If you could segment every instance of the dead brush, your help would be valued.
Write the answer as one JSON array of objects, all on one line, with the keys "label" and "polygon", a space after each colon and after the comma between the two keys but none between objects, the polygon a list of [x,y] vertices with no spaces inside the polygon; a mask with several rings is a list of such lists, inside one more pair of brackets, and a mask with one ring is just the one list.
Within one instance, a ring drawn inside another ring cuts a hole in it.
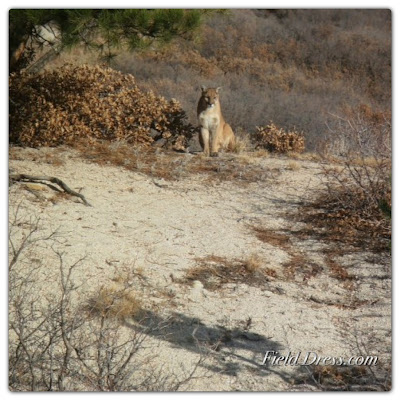
[{"label": "dead brush", "polygon": [[[201,354],[194,366],[174,372],[165,371],[164,363],[158,360],[160,345],[148,339],[150,334],[157,335],[158,340],[170,340],[166,332],[176,333],[176,325],[171,323],[170,319],[153,312],[151,322],[144,313],[137,314],[141,308],[137,293],[142,290],[142,296],[148,289],[139,283],[146,283],[142,270],[129,263],[115,266],[115,274],[112,280],[97,289],[96,285],[90,298],[81,281],[76,272],[85,270],[85,256],[71,263],[65,261],[65,250],[56,250],[57,245],[61,244],[63,236],[57,231],[48,231],[44,223],[36,216],[19,214],[23,208],[18,206],[17,210],[10,214],[9,245],[9,307],[8,376],[9,390],[15,392],[117,392],[170,391],[177,390],[198,376],[195,372],[204,361],[208,350],[200,346],[193,351]],[[43,256],[50,249],[55,257],[51,261],[59,271],[49,273],[49,264]],[[134,329],[126,319],[133,316],[137,323]],[[90,275],[89,285],[95,282],[95,275]],[[114,263],[106,260],[109,266]],[[103,272],[99,279],[105,278]]]},{"label": "dead brush", "polygon": [[194,281],[200,281],[207,290],[213,291],[221,289],[225,285],[231,283],[242,283],[256,287],[261,287],[268,283],[271,277],[276,277],[276,271],[270,268],[264,268],[261,260],[257,255],[252,255],[248,258],[244,260],[236,259],[230,259],[213,255],[203,258],[197,260],[197,264],[193,268],[189,269],[182,280],[183,283],[190,284]]},{"label": "dead brush", "polygon": [[284,275],[288,279],[294,281],[299,280],[297,281],[306,282],[310,279],[315,277],[320,274],[323,270],[322,266],[310,260],[310,259],[306,254],[302,253],[294,249],[288,251],[290,259],[282,265]]},{"label": "dead brush", "polygon": [[259,240],[263,242],[278,248],[286,252],[289,256],[289,260],[282,264],[283,273],[286,279],[293,280],[299,279],[305,282],[321,273],[324,270],[322,266],[312,261],[309,256],[296,248],[290,236],[296,236],[295,232],[279,231],[258,226],[251,228]]},{"label": "dead brush", "polygon": [[336,116],[336,125],[330,127],[332,136],[328,142],[328,147],[333,155],[339,158],[336,165],[323,165],[326,185],[326,192],[314,202],[314,208],[319,209],[318,216],[320,220],[319,225],[324,222],[326,227],[342,241],[347,237],[347,242],[358,247],[364,247],[376,252],[386,251],[390,248],[391,230],[391,114],[375,112],[366,106],[355,110],[348,110],[343,117]]},{"label": "dead brush", "polygon": [[[342,200],[338,202],[336,198],[333,199],[327,195],[323,195],[312,202],[302,207],[297,218],[313,227],[306,235],[317,237],[330,245],[341,246],[348,251],[364,251],[366,250],[377,253],[388,252],[390,248],[391,234],[391,226],[390,219],[386,218],[377,206],[373,213],[364,214],[362,209],[347,206],[343,206],[342,201],[347,198],[350,205],[354,203],[354,199],[348,197],[349,194],[343,194]],[[350,197],[357,195],[354,192]]]},{"label": "dead brush", "polygon": [[[341,144],[339,155],[341,168],[324,167],[324,171],[327,178],[327,188],[330,195],[333,199],[338,191],[337,201],[345,208],[355,208],[370,215],[384,202],[388,202],[391,190],[391,115],[373,112],[369,109],[361,108],[361,110],[348,111],[346,117],[338,117],[337,125],[331,128],[333,135],[331,141],[332,151],[337,143]],[[355,194],[353,205],[347,197],[341,201],[341,195],[346,196],[346,193]]]},{"label": "dead brush", "polygon": [[273,246],[278,247],[284,250],[288,250],[292,247],[292,243],[290,238],[288,234],[276,231],[276,230],[264,228],[262,227],[254,226],[250,228],[254,231],[256,236],[260,241],[265,242]]},{"label": "dead brush", "polygon": [[365,221],[378,218],[383,206],[390,209],[391,207],[391,190],[390,186],[391,164],[391,160],[388,159],[376,160],[374,166],[369,163],[353,163],[353,160],[350,159],[345,161],[342,168],[338,168],[324,167],[324,173],[327,180],[327,200],[336,205],[337,209],[341,209],[358,216]]},{"label": "dead brush", "polygon": [[[391,390],[391,374],[390,367],[386,369],[375,365],[359,365],[348,365],[344,366],[336,365],[317,365],[313,366],[306,366],[305,381],[323,391],[387,391]],[[379,370],[379,375],[375,372]]]}]

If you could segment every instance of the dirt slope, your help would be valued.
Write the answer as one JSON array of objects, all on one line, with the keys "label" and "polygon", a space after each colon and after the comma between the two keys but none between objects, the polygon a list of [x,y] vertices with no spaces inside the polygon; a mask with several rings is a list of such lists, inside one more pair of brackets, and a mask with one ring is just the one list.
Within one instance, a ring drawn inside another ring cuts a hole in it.
[{"label": "dirt slope", "polygon": [[[317,239],[304,239],[289,232],[301,230],[304,224],[292,217],[300,205],[316,196],[322,187],[319,163],[315,162],[273,157],[255,159],[250,162],[266,172],[267,178],[244,185],[231,180],[210,180],[208,174],[191,174],[176,181],[167,181],[110,165],[102,166],[84,159],[75,151],[65,148],[36,150],[13,148],[10,154],[10,166],[14,173],[56,176],[83,194],[94,207],[87,207],[78,199],[58,194],[51,188],[36,184],[16,183],[10,187],[10,219],[17,210],[21,220],[39,216],[44,233],[58,228],[59,239],[55,246],[63,251],[66,264],[84,257],[76,277],[82,297],[108,284],[118,271],[125,268],[140,268],[147,284],[137,288],[144,305],[158,318],[173,318],[166,335],[149,338],[156,349],[156,363],[173,372],[190,369],[200,356],[196,341],[217,345],[197,373],[198,378],[189,382],[185,390],[244,391],[316,390],[321,389],[310,376],[311,367],[262,365],[266,350],[275,350],[282,354],[313,351],[320,356],[343,357],[366,355],[378,356],[380,366],[387,365],[391,351],[391,281],[386,260],[367,253],[344,253],[333,260],[352,275],[352,279],[340,280],[334,274],[324,252],[327,244]],[[265,281],[251,284],[245,281],[226,282],[218,275],[192,281],[186,279],[188,272],[201,265],[214,266],[255,259],[259,268],[270,272]],[[40,256],[49,258],[47,282],[51,282],[57,271],[50,249],[42,249]],[[281,233],[274,239],[260,240],[253,227]],[[217,290],[206,289],[208,279],[221,280]],[[182,159],[190,159],[199,155],[181,154]],[[243,162],[243,156],[228,156]]]}]

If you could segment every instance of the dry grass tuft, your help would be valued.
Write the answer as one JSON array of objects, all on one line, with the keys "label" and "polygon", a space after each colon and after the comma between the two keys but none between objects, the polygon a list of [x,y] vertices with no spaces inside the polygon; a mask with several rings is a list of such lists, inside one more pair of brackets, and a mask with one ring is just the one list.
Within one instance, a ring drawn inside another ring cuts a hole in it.
[{"label": "dry grass tuft", "polygon": [[240,154],[248,151],[253,148],[249,134],[242,130],[238,130],[235,134],[235,144],[232,150],[235,153]]},{"label": "dry grass tuft", "polygon": [[119,285],[112,285],[100,288],[97,294],[90,299],[88,305],[88,309],[90,313],[97,314],[104,318],[114,318],[123,319],[135,316],[141,310],[141,306],[140,302],[132,292],[120,287]]},{"label": "dry grass tuft", "polygon": [[[315,231],[311,227],[307,226],[298,231],[277,231],[260,227],[251,227],[259,240],[273,246],[285,251],[289,256],[289,260],[282,264],[283,272],[286,279],[295,280],[305,282],[323,272],[323,266],[311,260],[308,254],[299,250],[294,244],[294,239],[299,239],[303,241],[310,239],[315,239],[314,235]],[[331,258],[335,256],[335,253],[331,251],[324,259],[324,263],[332,271],[332,276],[342,281],[353,279],[347,272],[345,268]]]},{"label": "dry grass tuft", "polygon": [[142,268],[129,265],[120,265],[116,270],[111,282],[102,286],[89,300],[86,308],[89,313],[101,316],[102,318],[111,319],[116,318],[122,320],[138,316],[142,309],[141,301],[139,299],[139,292],[133,288],[138,288],[138,282],[143,283],[143,272]]},{"label": "dry grass tuft", "polygon": [[325,263],[331,272],[331,276],[337,279],[342,281],[354,279],[354,277],[340,264],[334,259],[335,252],[331,251],[325,256]]},{"label": "dry grass tuft", "polygon": [[292,171],[299,171],[301,167],[299,163],[292,160],[288,162],[288,164],[287,168]]},{"label": "dry grass tuft", "polygon": [[256,254],[252,254],[245,260],[244,261],[244,266],[246,270],[250,273],[254,273],[258,271],[262,268],[263,263],[261,258]]},{"label": "dry grass tuft", "polygon": [[128,170],[141,172],[152,177],[168,180],[174,180],[181,176],[179,168],[182,160],[182,154],[167,152],[161,149],[156,150],[145,147],[135,147],[125,142],[111,143],[107,141],[98,141],[88,146],[87,141],[79,141],[74,144],[74,148],[79,151],[83,158],[104,166],[110,165],[122,167]]},{"label": "dry grass tuft", "polygon": [[322,156],[319,154],[314,152],[310,152],[298,153],[289,152],[287,155],[291,158],[296,159],[294,160],[309,161],[320,161],[322,160]]},{"label": "dry grass tuft", "polygon": [[52,153],[54,152],[50,153],[45,153],[44,158],[44,162],[51,165],[58,167],[63,166],[65,163],[65,161],[63,160],[58,152]]},{"label": "dry grass tuft", "polygon": [[256,149],[253,153],[252,151],[252,156],[256,158],[269,158],[270,156],[270,152],[268,150],[264,149]]}]

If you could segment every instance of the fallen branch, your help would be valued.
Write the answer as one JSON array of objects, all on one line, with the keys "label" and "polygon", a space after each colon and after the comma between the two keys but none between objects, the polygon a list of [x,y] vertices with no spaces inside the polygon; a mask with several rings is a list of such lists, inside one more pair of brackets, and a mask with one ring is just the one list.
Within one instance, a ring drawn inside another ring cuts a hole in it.
[{"label": "fallen branch", "polygon": [[42,183],[39,181],[48,181],[52,183],[56,184],[62,188],[65,192],[73,196],[79,197],[83,202],[87,206],[92,206],[85,198],[83,195],[71,189],[61,180],[59,178],[47,176],[35,176],[23,174],[10,174],[10,181],[20,181],[27,182]]}]

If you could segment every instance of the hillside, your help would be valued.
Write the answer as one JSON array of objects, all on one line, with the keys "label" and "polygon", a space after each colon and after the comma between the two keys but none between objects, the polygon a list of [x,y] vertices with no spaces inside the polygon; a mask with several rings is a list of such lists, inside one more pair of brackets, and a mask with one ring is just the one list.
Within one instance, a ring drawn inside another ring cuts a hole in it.
[{"label": "hillside", "polygon": [[[176,98],[182,105],[192,124],[196,124],[195,111],[201,85],[223,86],[223,110],[235,131],[252,134],[256,126],[265,125],[271,121],[282,128],[303,131],[306,136],[308,151],[321,150],[330,139],[337,124],[337,117],[356,117],[360,110],[367,109],[390,118],[391,112],[391,58],[392,34],[390,10],[334,10],[230,10],[225,14],[206,19],[196,42],[176,41],[167,46],[133,54],[124,52],[112,60],[111,67],[134,75],[140,88],[153,91],[168,98]],[[51,69],[63,65],[67,62],[97,64],[99,60],[95,53],[82,48],[63,53],[59,58],[46,66]]]},{"label": "hillside", "polygon": [[127,54],[119,55],[112,64],[114,68],[133,74],[143,88],[155,90],[168,98],[178,98],[188,115],[190,122],[196,123],[195,107],[199,94],[199,88],[202,84],[223,87],[223,109],[228,120],[236,131],[254,132],[255,126],[267,124],[271,121],[286,129],[295,129],[305,132],[308,150],[315,150],[332,135],[327,126],[334,127],[337,121],[336,117],[351,114],[356,115],[360,108],[367,107],[378,113],[391,114],[391,10],[232,10],[225,16],[218,15],[207,21],[201,32],[197,44],[179,42],[155,52],[131,55]]}]

